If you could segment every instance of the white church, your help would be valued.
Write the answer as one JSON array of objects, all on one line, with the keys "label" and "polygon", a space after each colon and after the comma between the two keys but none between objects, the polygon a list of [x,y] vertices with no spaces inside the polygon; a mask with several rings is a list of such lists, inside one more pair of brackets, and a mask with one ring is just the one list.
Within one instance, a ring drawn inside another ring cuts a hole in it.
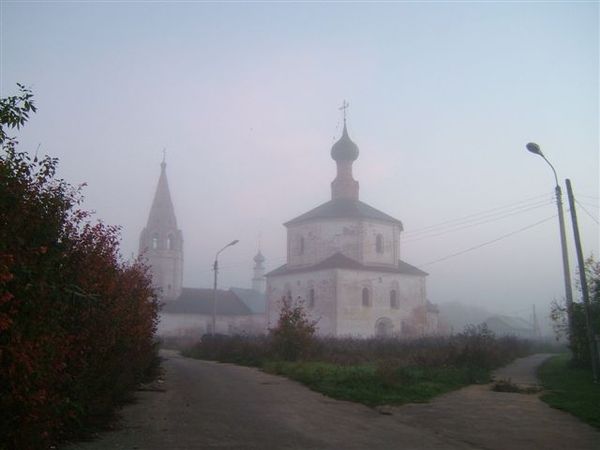
[{"label": "white church", "polygon": [[331,200],[285,223],[287,230],[287,263],[267,274],[267,323],[270,328],[277,323],[283,298],[303,302],[311,318],[317,321],[318,334],[338,336],[417,336],[436,333],[438,326],[438,310],[426,297],[426,273],[400,259],[400,237],[403,230],[402,222],[378,210],[359,200],[359,183],[353,178],[352,167],[359,154],[359,147],[349,138],[345,117],[342,136],[332,147],[331,156],[337,165],[337,175],[331,184]]},{"label": "white church", "polygon": [[[337,166],[337,175],[331,184],[331,200],[285,223],[287,230],[287,263],[267,274],[265,287],[265,257],[259,252],[254,258],[252,288],[233,288],[217,291],[217,307],[216,332],[223,334],[257,334],[266,332],[277,323],[282,300],[302,301],[310,317],[316,322],[319,335],[348,336],[418,336],[437,333],[438,327],[438,310],[426,298],[426,273],[400,259],[400,237],[403,230],[402,222],[374,208],[359,200],[359,184],[352,176],[352,166],[359,154],[358,146],[349,138],[345,117],[342,137],[332,146],[331,155]],[[150,266],[154,286],[158,288],[163,304],[158,332],[163,336],[178,335],[199,336],[212,332],[213,290],[209,288],[187,288],[182,286],[184,257],[183,252],[183,233],[178,227],[167,179],[166,164],[163,159],[158,183],[146,226],[140,234],[139,252]]]}]

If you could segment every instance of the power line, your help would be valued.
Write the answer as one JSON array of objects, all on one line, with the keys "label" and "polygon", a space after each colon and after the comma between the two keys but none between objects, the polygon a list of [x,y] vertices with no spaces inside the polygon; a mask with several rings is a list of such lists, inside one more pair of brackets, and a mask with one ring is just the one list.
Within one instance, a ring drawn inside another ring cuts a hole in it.
[{"label": "power line", "polygon": [[598,220],[588,211],[587,210],[579,201],[575,200],[575,201],[577,204],[595,223],[600,224]]},{"label": "power line", "polygon": [[547,206],[549,204],[545,201],[543,204],[519,210],[496,217],[493,217],[473,223],[462,226],[458,226],[435,234],[431,234],[404,241],[404,244],[409,243],[440,236],[445,234],[488,223],[493,222],[509,217],[519,214],[527,212]]},{"label": "power line", "polygon": [[581,205],[581,204],[598,209],[600,208],[600,205],[598,204],[593,204],[585,202],[580,202],[578,201],[579,204]]},{"label": "power line", "polygon": [[539,225],[552,219],[556,217],[556,215],[552,216],[522,228],[489,241],[480,244],[466,249],[446,256],[429,262],[421,265],[422,266],[426,266],[434,264],[463,254],[480,248],[486,246],[504,239]]},{"label": "power line", "polygon": [[440,223],[405,232],[405,235],[412,235],[429,231],[436,228],[458,225],[460,223],[482,219],[478,216],[491,216],[509,212],[501,210],[511,210],[528,207],[530,206],[539,204],[547,200],[540,201],[539,199],[543,197],[549,197],[549,194],[543,194],[537,196],[507,205],[493,208],[458,218],[441,222]]}]

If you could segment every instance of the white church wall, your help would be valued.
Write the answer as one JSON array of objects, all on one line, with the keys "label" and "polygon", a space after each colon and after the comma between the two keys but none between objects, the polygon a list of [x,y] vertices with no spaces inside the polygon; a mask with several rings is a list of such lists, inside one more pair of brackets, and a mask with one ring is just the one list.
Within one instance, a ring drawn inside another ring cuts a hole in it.
[{"label": "white church wall", "polygon": [[[362,249],[361,250],[362,258],[361,262],[366,265],[375,265],[379,264],[386,265],[395,265],[400,258],[399,247],[400,228],[397,224],[372,221],[364,221],[362,225],[363,238],[361,242]],[[381,242],[381,247],[378,248],[377,241],[379,235]]]},{"label": "white church wall", "polygon": [[[288,267],[299,267],[315,264],[339,252],[351,258],[364,264],[382,264],[395,265],[399,257],[399,240],[400,228],[397,224],[373,221],[340,219],[327,219],[329,220],[312,221],[288,226]],[[382,244],[381,251],[377,251],[377,235],[381,236]]]},{"label": "white church wall", "polygon": [[[317,334],[322,335],[331,335],[336,334],[336,291],[335,270],[325,270],[320,271],[268,277],[267,290],[267,327],[275,327],[279,318],[282,299],[290,294],[293,300],[302,299],[310,320],[317,320]],[[310,289],[314,289],[314,304],[311,305]]]},{"label": "white church wall", "polygon": [[[425,307],[424,277],[401,274],[339,270],[337,279],[338,305],[337,316],[338,320],[337,335],[349,335],[366,337],[375,335],[375,327],[378,320],[387,318],[393,323],[393,335],[404,335],[408,330],[407,324],[415,325],[416,317],[414,312]],[[367,288],[369,293],[369,306],[363,305],[363,288]],[[396,290],[397,308],[391,305],[391,290]]]}]

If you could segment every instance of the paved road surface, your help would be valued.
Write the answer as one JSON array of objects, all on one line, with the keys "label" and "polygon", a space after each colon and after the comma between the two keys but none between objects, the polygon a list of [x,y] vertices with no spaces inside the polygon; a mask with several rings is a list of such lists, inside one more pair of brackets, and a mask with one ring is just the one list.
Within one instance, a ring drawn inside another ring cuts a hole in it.
[{"label": "paved road surface", "polygon": [[[164,392],[139,392],[139,402],[124,408],[122,429],[102,434],[98,440],[69,447],[69,450],[132,449],[152,450],[233,449],[469,449],[501,450],[536,449],[600,449],[600,433],[567,414],[550,408],[533,395],[491,392],[488,386],[472,386],[440,397],[428,404],[418,404],[389,408],[390,415],[384,415],[373,409],[361,405],[329,399],[292,381],[260,372],[255,369],[183,358],[172,352],[164,352],[166,375]],[[515,362],[526,368],[517,372],[534,370],[530,360]]]}]

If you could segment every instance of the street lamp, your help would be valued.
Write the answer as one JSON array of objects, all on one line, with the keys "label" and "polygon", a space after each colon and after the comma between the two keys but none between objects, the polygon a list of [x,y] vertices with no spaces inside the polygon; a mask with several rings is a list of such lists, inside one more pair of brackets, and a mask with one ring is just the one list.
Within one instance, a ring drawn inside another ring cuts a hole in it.
[{"label": "street lamp", "polygon": [[213,267],[214,273],[213,299],[213,304],[212,327],[212,335],[214,336],[216,332],[216,319],[217,303],[216,299],[217,295],[217,285],[218,263],[218,258],[219,254],[225,250],[225,249],[238,243],[240,240],[234,240],[225,246],[220,250],[216,254]]},{"label": "street lamp", "polygon": [[538,144],[531,142],[526,145],[527,150],[542,157],[552,169],[555,179],[556,187],[555,185],[556,200],[558,212],[560,234],[563,266],[563,272],[565,288],[565,295],[567,307],[567,312],[569,339],[571,344],[573,343],[573,302],[571,281],[567,247],[562,200],[562,193],[555,169],[542,152]]}]

